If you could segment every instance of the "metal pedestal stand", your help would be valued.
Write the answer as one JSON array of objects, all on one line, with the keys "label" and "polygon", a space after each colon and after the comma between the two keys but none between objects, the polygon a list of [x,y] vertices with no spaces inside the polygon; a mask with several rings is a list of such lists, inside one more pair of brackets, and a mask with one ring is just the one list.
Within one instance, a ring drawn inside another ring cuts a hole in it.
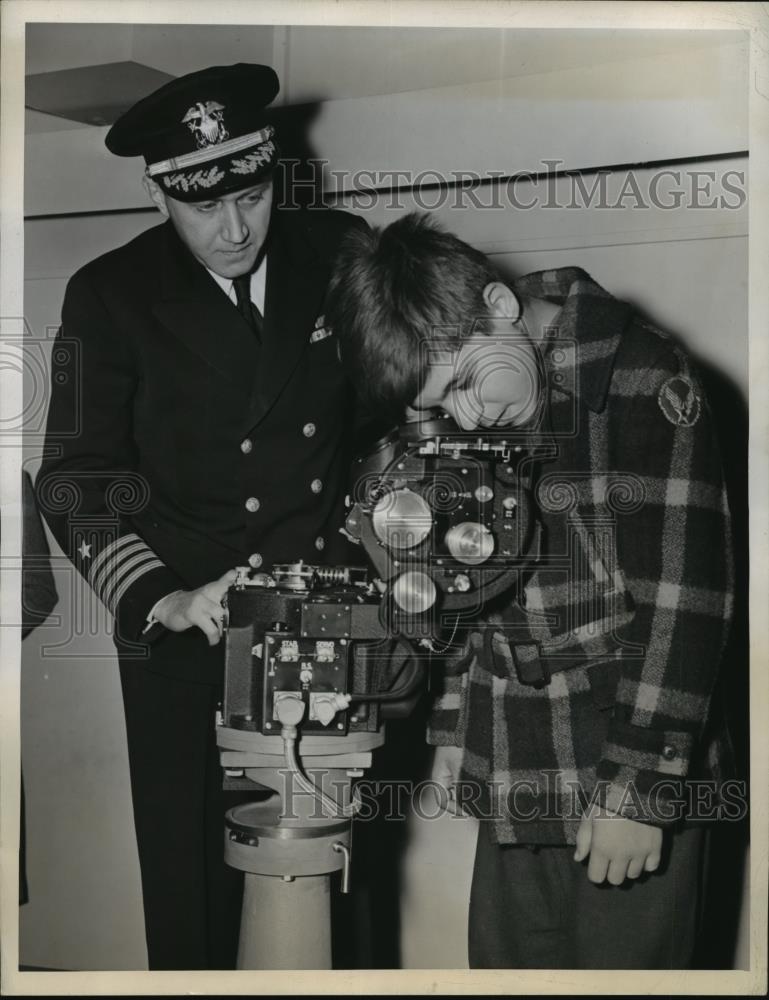
[{"label": "metal pedestal stand", "polygon": [[[268,800],[246,803],[227,811],[225,822],[225,862],[245,873],[244,895],[237,965],[239,969],[331,969],[330,900],[331,874],[342,871],[342,891],[348,891],[351,850],[352,818],[346,815],[332,815],[312,793],[297,784],[296,776],[286,767],[281,736],[269,736],[218,726],[217,736],[222,766],[276,792]],[[343,737],[305,736],[299,744],[306,773],[318,788],[343,808],[350,806],[352,780],[371,766],[372,750],[384,743],[384,731],[373,733],[352,733]]]}]

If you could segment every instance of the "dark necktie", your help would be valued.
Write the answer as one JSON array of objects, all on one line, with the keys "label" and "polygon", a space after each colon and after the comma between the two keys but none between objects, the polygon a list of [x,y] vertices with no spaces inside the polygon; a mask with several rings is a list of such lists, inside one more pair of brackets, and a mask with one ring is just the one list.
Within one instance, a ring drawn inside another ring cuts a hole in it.
[{"label": "dark necktie", "polygon": [[263,324],[263,319],[261,314],[250,298],[250,290],[251,274],[246,274],[235,278],[233,282],[236,298],[237,308],[254,333],[258,343],[261,343]]}]

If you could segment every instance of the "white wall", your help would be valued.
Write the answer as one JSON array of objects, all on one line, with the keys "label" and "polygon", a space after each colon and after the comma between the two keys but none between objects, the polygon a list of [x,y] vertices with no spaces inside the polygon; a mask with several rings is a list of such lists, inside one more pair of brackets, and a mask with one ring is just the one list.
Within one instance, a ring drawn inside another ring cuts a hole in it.
[{"label": "white wall", "polygon": [[[349,37],[325,35],[314,49],[309,28],[261,38],[291,68],[285,89],[298,101],[323,88],[323,59],[339,58],[336,94],[322,106],[316,132],[318,150],[340,168],[536,170],[550,154],[578,167],[732,153],[746,148],[743,47],[729,38],[713,46],[650,39],[618,62],[622,41],[563,46],[547,74],[547,50],[531,45],[531,62],[524,64],[520,44],[512,63],[519,76],[489,83],[500,65],[509,71],[514,37],[478,39],[475,48],[496,53],[482,80],[466,68],[480,59],[458,60],[455,77],[445,56],[456,39],[435,36],[433,48],[418,49],[406,67],[425,51],[424,68],[406,73],[382,46],[352,47]],[[27,799],[30,903],[21,910],[21,962],[39,966],[92,969],[141,968],[145,960],[138,879],[117,671],[104,615],[83,591],[69,589],[70,570],[59,556],[60,622],[37,632],[25,643],[22,692],[22,741]],[[447,225],[515,272],[578,263],[613,293],[636,302],[747,393],[746,209],[512,209],[452,208],[446,205],[434,209]],[[401,912],[403,966],[455,968],[466,960],[466,914],[474,829],[471,821],[446,820],[410,824]],[[26,206],[30,215],[143,206],[138,164],[108,158],[101,147],[103,129],[39,131],[28,136]],[[43,341],[57,323],[66,278],[83,263],[157,221],[150,212],[30,221],[26,225],[26,317],[33,336]],[[163,69],[180,57],[174,30],[163,37],[148,29],[114,40],[116,58],[131,57]],[[688,163],[684,170],[716,170],[715,191],[727,170],[746,171],[741,159]],[[364,216],[373,223],[387,221],[416,204],[406,193],[399,208],[388,208],[384,197]],[[89,630],[74,641],[68,633],[73,603]],[[219,35],[216,59],[242,56]],[[205,39],[185,36],[196,59],[204,59]],[[379,93],[348,94],[356,81],[365,80]],[[33,470],[41,441],[31,438],[29,456]],[[621,190],[624,174],[614,172],[609,192]],[[648,188],[650,172],[637,172],[642,191]],[[53,68],[40,56],[34,70]],[[401,79],[410,91],[396,94]]]},{"label": "white wall", "polygon": [[[317,156],[328,161],[328,169],[354,175],[360,171],[499,171],[503,174],[540,169],[543,159],[560,159],[568,169],[740,152],[747,148],[746,73],[747,44],[739,33],[719,33],[717,45],[709,33],[654,33],[645,47],[622,33],[592,32],[580,43],[580,33],[570,33],[571,44],[554,45],[547,32],[511,33],[502,49],[483,32],[484,43],[473,43],[472,32],[440,31],[436,43],[414,59],[422,72],[403,74],[384,39],[372,42],[372,30],[350,29],[339,36],[321,32],[323,47],[303,30],[292,28],[285,44],[272,47],[290,75],[283,85],[293,100],[319,99],[319,112],[311,136]],[[108,128],[31,132],[26,141],[25,215],[134,208],[146,203],[140,183],[141,160],[111,157],[102,143]],[[180,36],[169,28],[165,60],[155,51],[152,66],[173,73],[179,71],[179,51],[188,51],[190,27]],[[322,53],[334,68],[335,92],[330,100],[321,84],[318,63]],[[233,60],[242,56],[242,34],[233,39]],[[58,183],[51,185],[51,163],[56,163]],[[261,38],[255,57],[269,47]],[[350,32],[367,40],[357,46]],[[144,45],[132,57],[142,62]],[[220,47],[213,56],[224,58]]]}]

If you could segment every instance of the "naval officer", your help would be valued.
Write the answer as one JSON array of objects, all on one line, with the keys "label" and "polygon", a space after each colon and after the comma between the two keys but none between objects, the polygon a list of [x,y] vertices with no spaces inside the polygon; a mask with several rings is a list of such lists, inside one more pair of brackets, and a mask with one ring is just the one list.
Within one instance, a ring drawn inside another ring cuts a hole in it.
[{"label": "naval officer", "polygon": [[171,81],[124,113],[107,134],[106,145],[117,156],[144,156],[144,185],[165,221],[80,269],[66,287],[59,341],[69,345],[69,360],[52,380],[46,459],[36,486],[41,507],[59,544],[115,618],[150,969],[232,968],[236,952],[243,876],[223,863],[223,817],[237,793],[224,792],[213,731],[222,682],[221,601],[238,565],[267,568],[279,561],[335,562],[343,559],[343,483],[348,460],[351,392],[341,370],[333,337],[323,323],[323,305],[332,259],[342,235],[363,222],[342,212],[277,208],[272,197],[278,138],[265,110],[280,89],[275,72],[267,66],[241,64],[208,68]]}]

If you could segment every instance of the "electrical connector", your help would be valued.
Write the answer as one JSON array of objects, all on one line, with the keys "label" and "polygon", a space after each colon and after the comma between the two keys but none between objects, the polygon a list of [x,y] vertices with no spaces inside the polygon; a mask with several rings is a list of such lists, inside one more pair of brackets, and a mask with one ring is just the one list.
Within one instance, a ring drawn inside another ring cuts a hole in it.
[{"label": "electrical connector", "polygon": [[338,712],[346,710],[349,706],[351,697],[349,694],[342,694],[333,692],[310,693],[310,719],[319,721],[324,726],[328,726]]},{"label": "electrical connector", "polygon": [[300,695],[293,692],[276,692],[274,700],[273,717],[279,721],[283,727],[296,727],[304,716],[306,706]]}]

